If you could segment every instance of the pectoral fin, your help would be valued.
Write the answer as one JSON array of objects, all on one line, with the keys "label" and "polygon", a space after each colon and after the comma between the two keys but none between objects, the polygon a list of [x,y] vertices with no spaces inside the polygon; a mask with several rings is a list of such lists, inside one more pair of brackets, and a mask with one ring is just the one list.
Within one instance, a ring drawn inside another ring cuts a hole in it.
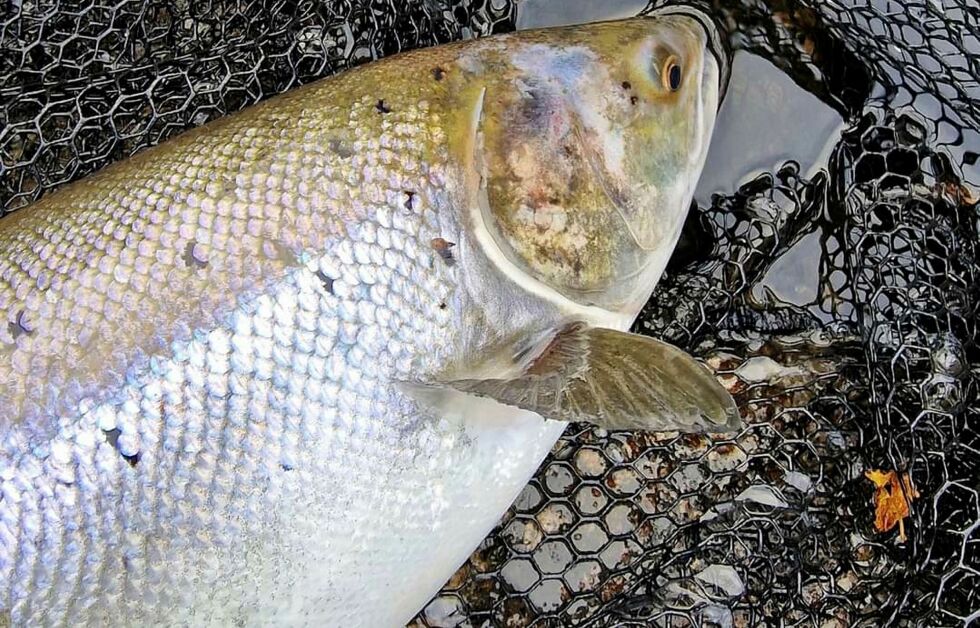
[{"label": "pectoral fin", "polygon": [[535,412],[548,419],[589,422],[608,429],[630,429],[654,431],[719,432],[737,430],[741,425],[738,410],[731,396],[709,371],[684,352],[668,344],[648,337],[600,328],[595,329],[577,321],[555,330],[549,336],[530,339],[521,347],[511,348],[513,360],[521,365],[520,373],[509,379],[459,379],[443,384],[457,390]]}]

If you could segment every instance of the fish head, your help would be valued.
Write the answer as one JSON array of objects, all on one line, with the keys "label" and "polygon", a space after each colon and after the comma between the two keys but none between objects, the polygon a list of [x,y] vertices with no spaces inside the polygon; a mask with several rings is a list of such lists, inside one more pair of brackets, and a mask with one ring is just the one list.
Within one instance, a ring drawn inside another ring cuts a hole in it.
[{"label": "fish head", "polygon": [[680,234],[705,158],[716,114],[723,71],[706,26],[692,15],[674,14],[538,31],[508,53],[487,85],[482,104],[480,132],[484,196],[481,216],[497,247],[518,270],[577,303],[635,315],[658,280]]}]

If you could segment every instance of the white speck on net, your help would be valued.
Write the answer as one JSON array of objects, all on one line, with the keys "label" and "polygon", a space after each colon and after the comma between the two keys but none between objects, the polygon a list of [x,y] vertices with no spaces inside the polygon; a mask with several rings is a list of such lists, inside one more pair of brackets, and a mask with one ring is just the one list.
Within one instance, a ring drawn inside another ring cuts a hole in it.
[{"label": "white speck on net", "polygon": [[736,501],[753,502],[778,508],[788,508],[789,504],[780,496],[776,489],[768,485],[756,484],[747,488],[738,495],[735,499]]},{"label": "white speck on net", "polygon": [[731,597],[738,597],[744,592],[745,586],[737,571],[732,567],[728,565],[718,564],[711,564],[695,575],[695,578],[704,583],[716,586],[727,595]]}]

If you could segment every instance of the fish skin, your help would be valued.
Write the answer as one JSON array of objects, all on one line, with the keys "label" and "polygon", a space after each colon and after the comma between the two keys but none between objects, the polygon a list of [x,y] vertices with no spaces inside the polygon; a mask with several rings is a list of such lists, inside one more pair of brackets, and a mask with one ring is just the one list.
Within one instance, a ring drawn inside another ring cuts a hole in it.
[{"label": "fish skin", "polygon": [[[395,384],[467,373],[467,366],[502,340],[575,318],[593,325],[626,330],[660,275],[679,232],[709,138],[715,102],[698,92],[700,132],[682,140],[681,162],[660,164],[660,176],[681,181],[674,203],[663,200],[660,245],[626,270],[599,257],[609,252],[602,239],[623,243],[622,209],[610,206],[610,190],[591,185],[597,246],[579,250],[590,275],[588,303],[575,301],[581,272],[543,253],[543,261],[519,248],[531,232],[509,219],[506,233],[493,230],[500,206],[481,207],[480,181],[499,167],[496,154],[516,110],[501,105],[531,76],[548,89],[576,84],[588,69],[614,87],[635,70],[632,42],[673,37],[704,57],[704,36],[688,18],[638,20],[519,34],[407,53],[281,95],[238,114],[200,127],[54,193],[0,222],[0,608],[16,625],[397,625],[406,622],[454,571],[517,495],[565,426],[533,413],[447,393],[437,414]],[[638,87],[643,112],[628,119],[643,126],[645,142],[673,142],[668,132],[635,119],[672,109]],[[597,107],[599,121],[627,111],[628,95],[581,96],[577,112]],[[529,49],[559,61],[570,51],[590,57],[574,69],[524,62]],[[582,143],[593,158],[610,159],[602,135],[586,134]]]}]

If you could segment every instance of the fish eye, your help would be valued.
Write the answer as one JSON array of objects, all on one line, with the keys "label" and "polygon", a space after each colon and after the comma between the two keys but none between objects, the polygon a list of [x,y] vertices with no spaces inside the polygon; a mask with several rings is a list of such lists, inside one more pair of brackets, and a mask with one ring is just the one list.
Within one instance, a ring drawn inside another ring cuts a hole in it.
[{"label": "fish eye", "polygon": [[670,91],[676,91],[681,86],[682,73],[682,69],[676,56],[670,55],[662,66],[661,79],[664,87]]}]

